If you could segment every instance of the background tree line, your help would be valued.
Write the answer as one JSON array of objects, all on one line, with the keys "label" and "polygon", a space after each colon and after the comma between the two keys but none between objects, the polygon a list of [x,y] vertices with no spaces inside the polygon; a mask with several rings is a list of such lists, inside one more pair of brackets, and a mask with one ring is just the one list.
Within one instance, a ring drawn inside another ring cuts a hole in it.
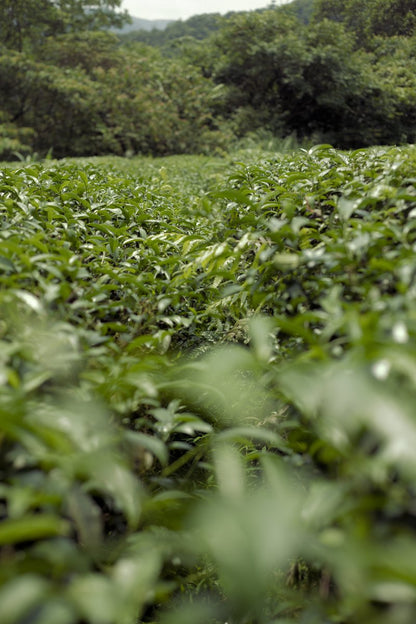
[{"label": "background tree line", "polygon": [[288,5],[245,13],[202,15],[168,25],[166,30],[143,33],[115,34],[108,29],[121,27],[129,17],[120,11],[121,0],[4,0],[0,8],[0,158],[15,158],[15,152],[45,154],[51,150],[54,156],[144,153],[158,154],[207,152],[228,147],[232,141],[256,132],[282,137],[290,134],[347,148],[383,143],[415,142],[416,131],[416,0],[349,0],[340,4],[337,0],[296,0]]}]

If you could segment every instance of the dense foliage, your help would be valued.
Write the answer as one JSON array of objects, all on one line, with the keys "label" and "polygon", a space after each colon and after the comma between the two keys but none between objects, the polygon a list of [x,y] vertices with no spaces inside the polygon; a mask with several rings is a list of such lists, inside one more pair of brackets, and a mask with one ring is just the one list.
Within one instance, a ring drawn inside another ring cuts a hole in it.
[{"label": "dense foliage", "polygon": [[127,14],[116,11],[121,7],[122,0],[2,0],[0,7],[0,43],[9,49],[21,50],[41,47],[48,37],[69,32],[77,32],[84,30],[98,30],[102,28],[120,26],[129,19]]},{"label": "dense foliage", "polygon": [[[149,34],[120,37],[113,32],[126,21],[118,0],[4,0],[0,7],[0,158],[22,162],[0,167],[0,622],[6,624],[412,624],[416,611],[415,517],[416,271],[416,148],[379,146],[416,141],[416,64],[415,3],[411,0],[315,0],[303,0],[246,13],[198,16]],[[58,161],[54,157],[103,155],[129,156]],[[282,151],[252,149],[259,140]],[[189,154],[155,160],[134,154],[166,155]],[[284,154],[300,140],[304,148]]]},{"label": "dense foliage", "polygon": [[97,3],[42,0],[42,3],[12,2],[2,7],[0,35],[0,155],[3,159],[33,151],[43,156],[49,152],[58,157],[69,155],[193,152],[204,152],[223,146],[228,140],[230,132],[219,133],[221,118],[214,119],[215,91],[212,84],[197,69],[179,59],[168,61],[155,50],[139,45],[120,48],[117,36],[101,30],[106,26],[121,24],[126,17],[114,10],[122,4],[120,0],[102,1]]},{"label": "dense foliage", "polygon": [[204,157],[46,162],[1,168],[0,177],[0,473],[0,598],[2,622],[9,624],[133,624],[149,622],[168,624],[246,624],[411,622],[416,608],[414,473],[416,365],[415,265],[415,148],[376,148],[346,153],[323,145],[286,155],[245,152],[234,156],[246,164]]},{"label": "dense foliage", "polygon": [[358,46],[369,43],[374,36],[411,36],[415,34],[416,20],[416,0],[373,0],[363,3],[359,0],[347,0],[341,3],[336,0],[316,0],[314,16],[316,20],[327,18],[344,23],[348,29],[356,34]]},{"label": "dense foliage", "polygon": [[[356,37],[340,23],[324,18],[307,25],[278,11],[269,11],[239,16],[223,28],[215,40],[218,54],[212,69],[214,80],[229,87],[226,96],[227,115],[235,123],[237,134],[244,134],[254,128],[268,127],[274,134],[282,136],[295,132],[300,137],[313,136],[344,147],[357,147],[374,144],[413,141],[415,134],[414,115],[416,86],[412,77],[415,73],[414,38],[387,38],[373,39],[373,52],[356,47]],[[398,59],[402,57],[406,58],[407,70]]]},{"label": "dense foliage", "polygon": [[[213,119],[210,103],[216,101],[211,83],[191,67],[184,67],[180,60],[165,61],[157,51],[136,47],[120,53],[115,36],[103,33],[64,34],[47,42],[42,48],[37,61],[18,53],[7,52],[0,57],[0,87],[4,95],[2,102],[5,117],[14,128],[28,128],[33,130],[32,147],[42,155],[51,150],[55,156],[76,155],[91,155],[103,153],[126,154],[140,152],[161,154],[175,152],[207,151],[226,140],[227,134],[218,139],[216,133],[220,122]],[[7,144],[2,149],[10,153]]]},{"label": "dense foliage", "polygon": [[220,153],[250,135],[278,137],[295,136],[301,141],[328,142],[342,148],[414,142],[416,133],[416,48],[414,26],[415,2],[400,0],[361,2],[354,0],[341,3],[330,0],[302,0],[261,10],[226,15],[208,14],[169,24],[166,29],[143,33],[130,33],[121,38],[107,30],[126,21],[118,0],[95,2],[61,0],[7,1],[0,8],[0,156],[4,159],[31,154],[65,156],[137,153],[159,155],[179,153]]}]

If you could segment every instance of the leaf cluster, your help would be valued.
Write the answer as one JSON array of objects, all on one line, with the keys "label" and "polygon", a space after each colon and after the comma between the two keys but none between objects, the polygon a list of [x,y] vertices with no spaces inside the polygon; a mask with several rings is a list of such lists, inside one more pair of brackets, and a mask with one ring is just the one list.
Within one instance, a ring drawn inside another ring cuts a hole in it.
[{"label": "leaf cluster", "polygon": [[[194,68],[185,65],[179,60],[165,61],[153,49],[140,47],[120,52],[117,47],[117,40],[112,34],[100,33],[67,34],[47,40],[36,60],[27,54],[7,51],[0,56],[0,88],[4,94],[2,105],[4,134],[10,126],[32,129],[31,148],[43,156],[51,150],[56,157],[113,153],[120,155],[139,153],[166,154],[170,153],[205,152],[225,144],[229,134],[221,129],[221,121],[214,118],[216,93],[212,91],[212,84]],[[3,158],[11,155],[4,147]]]},{"label": "leaf cluster", "polygon": [[415,149],[389,148],[340,152],[326,144],[288,154],[241,155],[245,163],[200,157],[52,162],[5,168],[0,172],[0,515],[0,595],[4,622],[132,624],[136,622],[270,624],[291,622],[410,622],[415,608],[414,515],[415,274]]},{"label": "leaf cluster", "polygon": [[[286,11],[271,10],[262,12],[237,15],[225,25],[214,39],[217,55],[211,67],[211,74],[216,82],[227,86],[224,102],[224,115],[231,122],[236,133],[241,136],[254,129],[268,128],[275,136],[286,136],[296,132],[298,137],[314,137],[314,142],[327,142],[343,148],[356,148],[370,145],[412,142],[414,137],[414,124],[408,116],[413,104],[414,83],[406,93],[403,89],[403,69],[399,60],[414,39],[371,34],[371,45],[357,45],[357,33],[328,12],[306,25]],[[414,73],[413,64],[414,55],[408,51],[406,57],[410,73]],[[389,48],[391,56],[378,56],[379,46]]]}]

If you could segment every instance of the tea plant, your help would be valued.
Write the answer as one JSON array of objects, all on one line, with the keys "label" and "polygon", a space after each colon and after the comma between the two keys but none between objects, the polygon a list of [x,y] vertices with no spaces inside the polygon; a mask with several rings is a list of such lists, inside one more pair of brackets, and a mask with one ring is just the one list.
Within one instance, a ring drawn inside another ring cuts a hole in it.
[{"label": "tea plant", "polygon": [[132,624],[136,622],[266,624],[292,622],[411,622],[415,613],[414,494],[416,428],[414,423],[415,369],[415,150],[411,147],[340,152],[324,144],[288,154],[242,152],[223,159],[201,158],[67,160],[5,167],[0,171],[0,517],[0,598],[2,621],[11,624]]}]

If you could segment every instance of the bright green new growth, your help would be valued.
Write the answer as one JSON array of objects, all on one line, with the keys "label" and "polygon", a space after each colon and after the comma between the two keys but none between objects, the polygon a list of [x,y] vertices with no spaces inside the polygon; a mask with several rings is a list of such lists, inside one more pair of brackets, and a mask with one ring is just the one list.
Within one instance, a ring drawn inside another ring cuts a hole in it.
[{"label": "bright green new growth", "polygon": [[416,387],[415,333],[416,150],[410,147],[339,152],[327,144],[285,155],[245,151],[223,160],[203,157],[122,160],[54,161],[0,170],[0,593],[2,624],[133,624],[151,622],[170,624],[265,624],[343,622],[411,623],[416,607],[414,497],[416,428],[413,409]]}]

